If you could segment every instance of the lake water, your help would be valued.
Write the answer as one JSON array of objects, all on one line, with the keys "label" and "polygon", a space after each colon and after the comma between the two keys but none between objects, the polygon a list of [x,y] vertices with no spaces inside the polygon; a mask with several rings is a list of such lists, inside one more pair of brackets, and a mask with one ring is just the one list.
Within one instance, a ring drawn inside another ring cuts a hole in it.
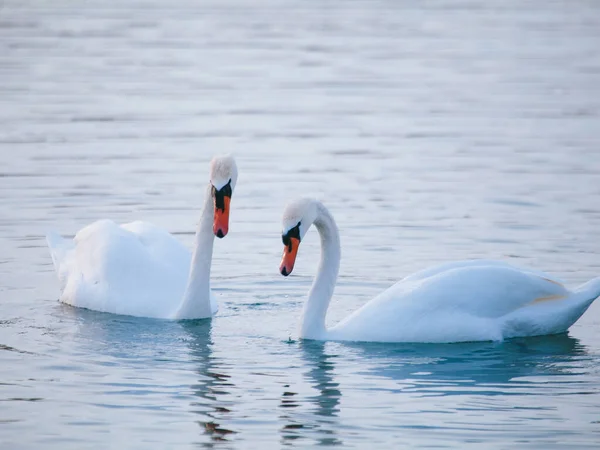
[{"label": "lake water", "polygon": [[[318,260],[318,237],[313,229],[300,251],[294,275],[285,279],[277,273],[281,255],[280,218],[286,200],[312,194],[326,202],[340,226],[343,250],[340,278],[327,320],[333,324],[405,275],[434,264],[457,259],[494,258],[547,271],[574,286],[600,274],[600,3],[595,1],[308,1],[4,0],[0,15],[0,443],[1,449],[118,449],[257,448],[340,446],[347,448],[598,448],[600,437],[600,301],[565,335],[492,343],[444,345],[408,345],[301,342],[297,339],[296,324]],[[148,220],[167,229],[191,247],[212,154],[233,151],[241,173],[233,200],[229,235],[216,243],[212,279],[221,308],[214,321],[174,322],[124,317],[76,309],[59,303],[59,286],[42,236],[51,228],[69,236],[95,219]]]}]

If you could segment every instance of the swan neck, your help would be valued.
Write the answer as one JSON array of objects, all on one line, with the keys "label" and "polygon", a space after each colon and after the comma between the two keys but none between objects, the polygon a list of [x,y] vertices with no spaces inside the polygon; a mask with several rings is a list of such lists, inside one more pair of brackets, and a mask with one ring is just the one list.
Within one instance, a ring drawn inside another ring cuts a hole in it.
[{"label": "swan neck", "polygon": [[214,208],[210,185],[209,185],[206,192],[204,204],[202,212],[195,236],[195,242],[191,262],[190,272],[186,289],[184,294],[183,299],[175,316],[176,319],[192,319],[212,317],[213,312],[211,303],[210,276],[214,239],[213,225],[214,215]]},{"label": "swan neck", "polygon": [[318,202],[318,213],[314,223],[320,235],[321,247],[321,256],[317,274],[310,290],[303,314],[300,333],[300,337],[310,339],[322,339],[326,333],[326,315],[334,290],[338,274],[341,255],[339,232],[336,224],[331,214],[322,204]]}]

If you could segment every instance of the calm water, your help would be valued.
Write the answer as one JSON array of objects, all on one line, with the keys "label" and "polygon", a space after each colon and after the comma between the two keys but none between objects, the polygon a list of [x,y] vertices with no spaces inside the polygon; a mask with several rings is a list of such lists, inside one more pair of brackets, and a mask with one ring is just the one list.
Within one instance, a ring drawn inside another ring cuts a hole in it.
[{"label": "calm water", "polygon": [[[1,449],[67,449],[262,448],[332,446],[363,448],[597,448],[600,438],[600,303],[595,303],[567,335],[494,343],[450,345],[325,344],[296,341],[296,323],[318,259],[318,240],[313,230],[303,245],[293,277],[279,276],[281,210],[288,199],[307,194],[318,196],[330,207],[341,229],[343,252],[341,276],[328,319],[334,323],[406,274],[443,261],[481,257],[499,259],[548,271],[575,285],[600,274],[600,8],[598,1],[456,1],[402,2],[282,1],[4,0],[0,15],[0,441]],[[181,323],[114,316],[62,306],[43,235],[49,228],[71,235],[96,218],[151,221],[169,230],[191,247],[211,155],[230,151],[236,154],[241,174],[233,201],[230,234],[216,244],[212,280],[222,308],[215,320]]]}]

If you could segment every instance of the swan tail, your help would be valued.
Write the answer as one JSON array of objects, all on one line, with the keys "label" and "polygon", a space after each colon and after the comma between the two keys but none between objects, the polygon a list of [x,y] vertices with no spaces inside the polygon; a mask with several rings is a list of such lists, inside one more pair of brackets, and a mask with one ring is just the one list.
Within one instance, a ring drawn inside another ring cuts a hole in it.
[{"label": "swan tail", "polygon": [[503,338],[557,334],[565,332],[580,319],[590,306],[600,295],[600,276],[583,284],[564,295],[557,295],[540,299],[531,303],[524,308],[518,309],[506,316],[502,331]]},{"label": "swan tail", "polygon": [[581,300],[581,302],[588,306],[595,300],[600,296],[600,277],[597,277],[581,285],[575,289],[575,292]]},{"label": "swan tail", "polygon": [[61,267],[62,263],[65,258],[67,252],[73,248],[73,243],[54,232],[49,232],[46,236],[46,240],[49,248],[54,268],[59,278],[62,282],[61,271]]},{"label": "swan tail", "polygon": [[600,295],[600,277],[597,277],[579,286],[573,291],[574,295],[570,297],[571,301],[567,303],[569,305],[565,318],[565,323],[568,325],[561,331],[565,331],[579,319],[587,310],[590,306]]}]

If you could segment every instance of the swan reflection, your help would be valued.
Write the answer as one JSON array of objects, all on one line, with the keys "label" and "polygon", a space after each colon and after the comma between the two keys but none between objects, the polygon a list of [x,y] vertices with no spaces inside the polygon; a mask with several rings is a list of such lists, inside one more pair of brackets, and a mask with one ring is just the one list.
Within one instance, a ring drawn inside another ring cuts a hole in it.
[{"label": "swan reflection", "polygon": [[57,306],[61,317],[67,317],[72,320],[74,329],[80,340],[80,344],[85,350],[94,354],[125,360],[131,365],[166,362],[172,359],[175,348],[179,344],[175,338],[181,333],[180,325],[176,322],[157,319],[118,315],[58,304]]},{"label": "swan reflection", "polygon": [[198,400],[191,403],[192,411],[202,416],[197,422],[202,428],[204,433],[208,435],[213,443],[227,441],[229,436],[237,432],[221,424],[228,418],[233,408],[230,392],[234,385],[231,381],[231,377],[227,372],[229,365],[212,354],[213,343],[211,337],[211,320],[206,320],[180,322],[187,335],[187,344],[194,362],[197,367],[196,371],[200,376],[197,383],[190,386]]},{"label": "swan reflection", "polygon": [[485,342],[460,344],[390,344],[344,343],[340,345],[366,359],[367,364],[361,374],[401,381],[402,390],[440,395],[463,395],[471,391],[480,395],[510,394],[511,389],[523,387],[523,383],[528,383],[528,389],[536,388],[531,377],[544,377],[545,381],[549,376],[570,375],[580,371],[582,357],[586,355],[586,349],[578,340],[565,334],[514,339],[500,343]]},{"label": "swan reflection", "polygon": [[[67,315],[73,320],[82,350],[89,355],[94,355],[104,365],[116,365],[124,370],[134,370],[136,379],[127,372],[128,385],[136,383],[139,377],[139,386],[154,389],[159,388],[148,371],[159,373],[165,371],[171,380],[177,373],[172,372],[174,368],[191,368],[197,375],[197,382],[189,386],[195,399],[190,404],[192,412],[198,414],[197,422],[210,441],[207,445],[217,442],[226,441],[235,431],[223,424],[231,413],[233,406],[230,393],[233,386],[229,372],[229,365],[213,355],[212,329],[210,320],[185,321],[181,322],[116,315],[60,305],[60,315]],[[176,386],[173,395],[181,396],[180,387]],[[187,375],[183,373],[181,381],[186,383]]]},{"label": "swan reflection", "polygon": [[[320,446],[331,446],[342,445],[342,441],[337,437],[339,407],[341,396],[339,385],[334,376],[335,360],[337,356],[327,349],[330,344],[316,341],[301,341],[299,345],[304,365],[304,379],[317,391],[316,395],[302,398],[288,385],[283,386],[286,390],[282,393],[280,405],[285,410],[280,417],[286,421],[285,425],[281,429],[282,443],[290,445],[296,440],[306,437],[303,430],[310,430],[310,437],[317,440],[316,444]],[[303,411],[302,407],[298,413],[293,409],[305,404],[312,405],[310,415]]]}]

